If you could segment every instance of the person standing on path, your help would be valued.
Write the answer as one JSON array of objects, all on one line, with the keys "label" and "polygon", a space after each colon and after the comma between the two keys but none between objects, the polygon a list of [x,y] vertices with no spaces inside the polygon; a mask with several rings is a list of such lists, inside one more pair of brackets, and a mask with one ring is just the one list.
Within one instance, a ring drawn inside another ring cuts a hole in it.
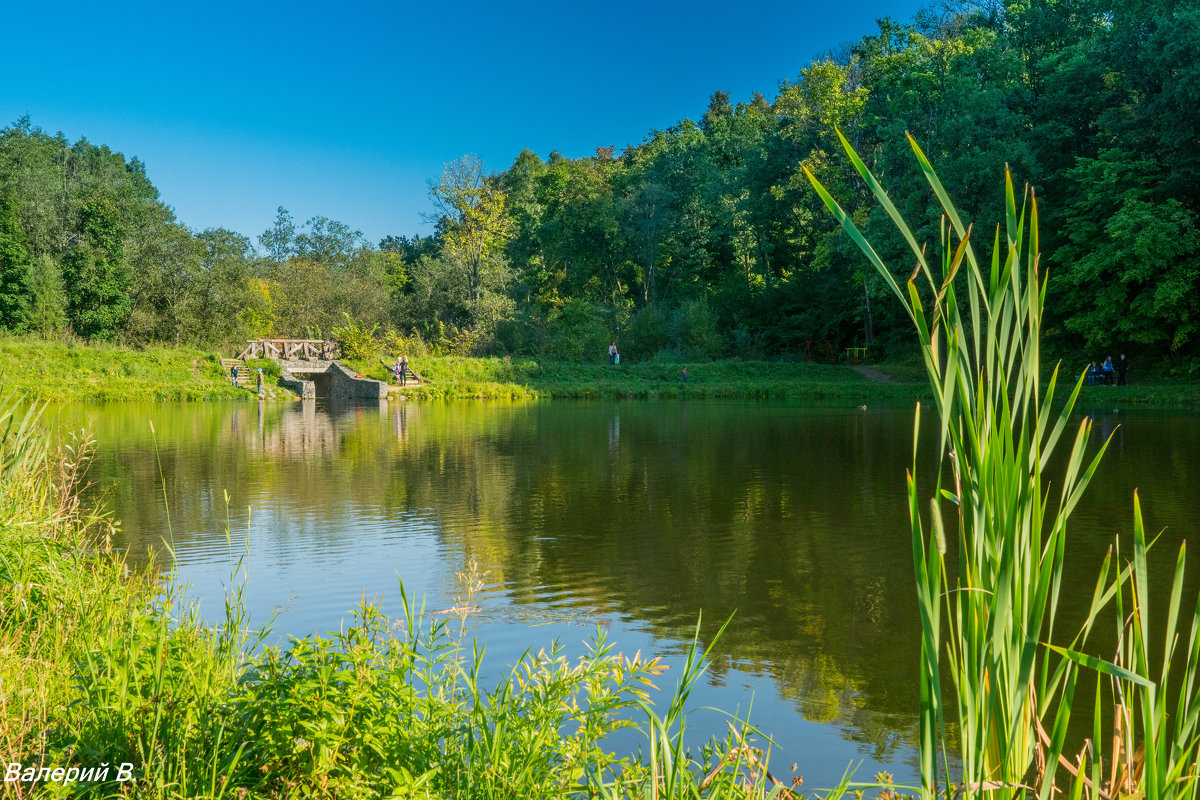
[{"label": "person standing on path", "polygon": [[681,379],[682,384],[688,382],[688,375],[686,366],[682,368]]},{"label": "person standing on path", "polygon": [[232,386],[236,388],[239,386],[239,366],[235,363],[231,368],[231,372]]},{"label": "person standing on path", "polygon": [[608,350],[610,359],[610,365],[615,365],[617,359],[618,351],[615,342],[611,342]]},{"label": "person standing on path", "polygon": [[1128,361],[1127,363],[1126,354],[1122,353],[1116,366],[1118,377],[1118,386],[1125,386]]},{"label": "person standing on path", "polygon": [[406,355],[401,355],[398,365],[399,382],[401,386],[406,386],[406,377],[408,369],[408,360]]},{"label": "person standing on path", "polygon": [[264,395],[264,377],[262,368],[261,367],[257,369],[257,393],[261,399]]}]

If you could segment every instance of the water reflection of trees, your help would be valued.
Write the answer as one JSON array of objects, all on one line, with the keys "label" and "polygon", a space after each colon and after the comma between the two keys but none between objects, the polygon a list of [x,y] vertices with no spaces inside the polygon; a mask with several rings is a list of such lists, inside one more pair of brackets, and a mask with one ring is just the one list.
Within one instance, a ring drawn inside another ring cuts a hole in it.
[{"label": "water reflection of trees", "polygon": [[[251,507],[269,518],[284,547],[295,520],[326,520],[305,534],[345,549],[363,515],[402,512],[434,517],[444,545],[460,562],[474,557],[488,572],[494,591],[521,607],[597,608],[638,620],[674,643],[686,639],[702,609],[705,637],[737,612],[718,649],[715,679],[732,668],[767,677],[810,720],[833,722],[885,754],[911,731],[917,640],[902,482],[911,454],[909,414],[670,403],[509,405],[481,403],[318,408],[311,404],[108,407],[94,421],[105,455],[94,476],[110,490],[132,551],[159,543],[165,529],[161,485],[147,419],[154,419],[176,542],[223,539],[224,491],[236,521]],[[1197,451],[1197,427],[1133,426],[1138,437],[1166,435],[1181,445],[1163,447],[1173,475],[1155,483],[1154,449],[1130,445],[1128,456],[1157,493],[1143,492],[1148,508],[1197,504],[1193,473],[1180,460]],[[1122,469],[1098,474],[1091,505],[1080,513],[1075,553],[1087,562],[1128,504]],[[1112,460],[1124,459],[1129,427],[1119,429]]]},{"label": "water reflection of trees", "polygon": [[[97,420],[98,434],[109,450],[104,473],[133,552],[159,544],[166,521],[146,414],[156,419],[159,458],[177,544],[221,536],[225,490],[235,519],[249,506],[280,521],[305,518],[315,511],[353,519],[353,508],[421,509],[437,514],[444,543],[463,560],[475,558],[512,603],[599,607],[639,620],[676,642],[685,639],[703,609],[707,637],[735,610],[735,621],[718,645],[717,675],[733,667],[770,678],[809,720],[834,721],[883,746],[912,707],[912,616],[906,598],[908,574],[898,487],[908,446],[886,418],[857,412],[801,413],[785,409],[731,409],[709,405],[625,404],[611,406],[448,404],[318,409],[311,404],[239,405],[110,410]],[[352,530],[322,529],[312,535],[353,537]]]}]

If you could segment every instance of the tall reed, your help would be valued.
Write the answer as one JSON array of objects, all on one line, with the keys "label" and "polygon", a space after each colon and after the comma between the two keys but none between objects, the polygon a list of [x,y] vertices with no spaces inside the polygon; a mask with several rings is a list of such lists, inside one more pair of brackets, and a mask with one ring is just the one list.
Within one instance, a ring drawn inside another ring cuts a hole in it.
[{"label": "tall reed", "polygon": [[[924,795],[953,790],[964,795],[997,794],[1016,796],[1035,789],[1043,798],[1052,794],[1059,765],[1073,763],[1063,755],[1079,666],[1097,667],[1119,685],[1138,689],[1145,718],[1146,770],[1122,787],[1156,797],[1168,787],[1151,779],[1151,752],[1170,752],[1162,781],[1175,780],[1171,790],[1192,785],[1177,779],[1195,768],[1183,762],[1195,756],[1195,623],[1192,631],[1175,730],[1165,733],[1162,692],[1148,676],[1145,541],[1138,521],[1134,559],[1110,584],[1104,571],[1087,622],[1067,646],[1042,647],[1041,642],[1054,640],[1069,521],[1108,444],[1087,456],[1091,420],[1079,422],[1063,468],[1052,483],[1047,469],[1067,430],[1083,380],[1082,374],[1057,412],[1052,408],[1059,375],[1057,365],[1043,390],[1040,346],[1047,281],[1039,266],[1038,208],[1030,188],[1018,198],[1007,170],[1004,182],[1005,218],[992,235],[990,259],[977,257],[973,228],[965,225],[928,159],[910,136],[911,148],[942,209],[938,255],[929,256],[865,163],[842,136],[845,153],[910,248],[914,265],[904,286],[818,179],[805,167],[814,189],[903,305],[916,331],[933,395],[939,440],[933,498],[923,499],[916,448],[922,410],[917,407],[912,468],[906,481],[922,631],[920,696],[921,770]],[[1083,653],[1088,633],[1126,583],[1132,584],[1133,608],[1118,606],[1124,654],[1115,664]],[[1172,601],[1162,685],[1168,676],[1182,570],[1181,560]],[[961,776],[951,776],[946,730],[956,724],[960,741]],[[1114,783],[1076,778],[1073,789],[1105,796]],[[955,691],[945,698],[940,678],[948,673]],[[1092,746],[1090,771],[1095,775],[1103,761]],[[1128,724],[1123,727],[1127,761],[1133,742]],[[956,549],[947,540],[947,527],[956,533]]]}]

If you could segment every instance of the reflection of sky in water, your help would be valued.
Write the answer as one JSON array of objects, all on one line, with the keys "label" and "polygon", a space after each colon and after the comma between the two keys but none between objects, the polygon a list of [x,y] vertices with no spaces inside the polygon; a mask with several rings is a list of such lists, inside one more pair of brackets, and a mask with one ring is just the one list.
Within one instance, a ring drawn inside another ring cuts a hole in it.
[{"label": "reflection of sky in water", "polygon": [[[773,765],[780,776],[796,761],[809,789],[833,784],[852,761],[864,780],[885,766],[901,779],[912,778],[917,636],[902,480],[911,455],[911,410],[803,409],[767,403],[629,403],[528,404],[434,403],[322,410],[311,404],[224,404],[91,406],[60,411],[72,428],[89,419],[103,450],[91,477],[111,499],[133,558],[161,545],[165,524],[162,483],[167,485],[179,574],[209,619],[220,613],[233,562],[243,558],[245,599],[256,622],[281,609],[271,641],[337,628],[363,600],[381,599],[385,613],[401,616],[400,579],[410,596],[433,612],[451,607],[460,591],[455,574],[473,559],[487,572],[470,630],[486,645],[488,670],[497,674],[527,650],[558,640],[575,657],[598,624],[621,652],[665,656],[674,667],[659,684],[671,688],[698,614],[704,612],[703,643],[731,613],[734,621],[715,648],[716,661],[691,703],[745,713],[774,738]],[[1190,456],[1200,444],[1200,422],[1190,418],[1126,415],[1099,421],[1096,432],[1116,430],[1111,454],[1073,531],[1073,558],[1091,564],[1102,554],[1118,519],[1127,518],[1133,475],[1139,476],[1149,523],[1183,527],[1198,517]],[[700,710],[692,719],[697,740],[726,728],[720,714]],[[157,429],[158,458],[148,431],[151,418]],[[642,742],[628,737],[613,744],[634,749]]]}]

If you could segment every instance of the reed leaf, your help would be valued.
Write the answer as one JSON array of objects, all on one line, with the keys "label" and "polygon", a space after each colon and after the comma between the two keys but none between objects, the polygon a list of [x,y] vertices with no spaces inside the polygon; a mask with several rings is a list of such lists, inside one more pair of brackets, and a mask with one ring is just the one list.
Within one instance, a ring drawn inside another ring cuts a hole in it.
[{"label": "reed leaf", "polygon": [[[915,417],[913,463],[906,481],[921,628],[921,778],[924,798],[951,791],[963,797],[1019,794],[1034,782],[1042,799],[1055,792],[1059,766],[1074,775],[1070,795],[1091,798],[1135,786],[1148,797],[1173,796],[1182,785],[1194,792],[1196,767],[1180,760],[1196,756],[1195,735],[1200,716],[1195,697],[1200,651],[1200,603],[1194,612],[1171,732],[1163,700],[1175,661],[1184,558],[1179,559],[1167,615],[1161,674],[1151,675],[1147,544],[1136,499],[1133,557],[1126,568],[1111,571],[1106,558],[1086,622],[1067,647],[1053,641],[1066,554],[1068,524],[1106,452],[1108,441],[1090,453],[1090,420],[1079,423],[1063,468],[1048,476],[1083,384],[1082,374],[1057,410],[1058,365],[1043,392],[1040,339],[1048,281],[1040,272],[1038,205],[1032,189],[1018,193],[1006,168],[1003,182],[1004,220],[995,230],[986,269],[971,244],[973,225],[965,224],[928,158],[910,135],[907,140],[940,206],[941,280],[934,282],[926,252],[862,158],[840,137],[851,163],[918,260],[905,292],[900,291],[893,271],[809,169],[804,172],[829,210],[896,294],[915,326],[937,412],[938,471],[925,527],[916,477],[920,406]],[[1072,761],[1064,755],[1079,668],[1114,681],[1116,695],[1134,697],[1146,753],[1134,765],[1134,724],[1118,724],[1120,746],[1111,755],[1108,783],[1101,782],[1099,735]],[[1122,648],[1116,659],[1086,653],[1086,643],[1101,614],[1111,607],[1116,611]],[[961,775],[954,781],[945,767],[946,723],[952,712],[960,738]],[[946,554],[940,503],[949,502],[958,512],[958,553]],[[915,281],[924,274],[934,294],[927,309]],[[949,676],[955,694],[942,696],[941,675]],[[1051,485],[1061,485],[1057,504],[1050,499]],[[966,313],[958,301],[958,291],[967,291]]]}]

